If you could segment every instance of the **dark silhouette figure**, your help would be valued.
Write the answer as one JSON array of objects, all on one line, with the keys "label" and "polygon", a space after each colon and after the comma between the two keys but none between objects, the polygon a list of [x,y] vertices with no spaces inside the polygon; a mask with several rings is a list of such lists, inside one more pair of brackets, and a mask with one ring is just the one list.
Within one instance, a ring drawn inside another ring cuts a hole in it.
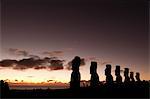
[{"label": "dark silhouette figure", "polygon": [[116,76],[116,83],[122,83],[122,78],[120,74],[120,66],[116,66],[115,74]]},{"label": "dark silhouette figure", "polygon": [[130,80],[131,82],[135,82],[134,76],[134,72],[130,72]]},{"label": "dark silhouette figure", "polygon": [[90,71],[91,76],[90,85],[92,87],[98,87],[100,82],[99,81],[99,77],[97,73],[97,62],[91,62]]},{"label": "dark silhouette figure", "polygon": [[75,89],[81,88],[80,87],[80,81],[81,77],[80,76],[79,67],[81,63],[81,61],[80,57],[76,56],[72,61],[72,67],[73,73],[72,71],[71,77],[70,88]]},{"label": "dark silhouette figure", "polygon": [[137,81],[137,82],[141,82],[140,75],[140,73],[138,72],[136,72],[136,76],[135,77]]},{"label": "dark silhouette figure", "polygon": [[7,97],[9,94],[9,87],[8,83],[3,81],[2,79],[0,82],[0,97]]},{"label": "dark silhouette figure", "polygon": [[108,64],[107,63],[105,71],[106,79],[106,83],[108,84],[112,84],[113,82],[113,78],[111,74],[111,66],[112,65]]},{"label": "dark silhouette figure", "polygon": [[124,74],[125,78],[124,83],[129,83],[130,82],[129,73],[129,68],[125,68]]}]

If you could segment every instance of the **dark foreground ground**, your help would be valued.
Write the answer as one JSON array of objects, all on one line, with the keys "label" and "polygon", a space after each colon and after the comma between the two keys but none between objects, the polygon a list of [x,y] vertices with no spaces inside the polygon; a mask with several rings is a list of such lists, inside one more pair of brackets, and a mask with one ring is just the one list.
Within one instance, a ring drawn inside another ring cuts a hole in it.
[{"label": "dark foreground ground", "polygon": [[95,97],[102,98],[149,98],[149,90],[150,86],[149,84],[139,85],[138,86],[133,84],[132,85],[128,85],[122,84],[124,85],[105,85],[95,88],[86,87],[74,90],[70,89],[59,89],[53,90],[49,89],[45,90],[38,89],[34,90],[11,90],[5,95],[6,93],[2,95],[2,97],[13,98],[50,98],[48,97],[57,98],[67,98],[71,97],[72,98],[76,97],[83,98]]}]

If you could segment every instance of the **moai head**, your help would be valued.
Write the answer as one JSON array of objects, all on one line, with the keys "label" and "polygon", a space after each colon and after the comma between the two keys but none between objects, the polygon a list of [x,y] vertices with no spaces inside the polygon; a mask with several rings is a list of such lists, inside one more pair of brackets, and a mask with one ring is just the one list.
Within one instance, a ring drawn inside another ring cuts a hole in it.
[{"label": "moai head", "polygon": [[141,81],[140,78],[140,73],[138,72],[136,72],[136,76],[135,77],[137,81]]},{"label": "moai head", "polygon": [[92,74],[96,73],[97,67],[97,62],[91,62],[90,70],[90,74]]},{"label": "moai head", "polygon": [[129,73],[129,68],[125,68],[124,75],[126,77],[128,77]]},{"label": "moai head", "polygon": [[120,75],[120,66],[116,66],[115,75],[118,76]]},{"label": "moai head", "polygon": [[74,71],[78,71],[79,69],[80,63],[81,65],[81,60],[79,56],[75,56],[75,57],[72,61],[72,70]]},{"label": "moai head", "polygon": [[108,75],[111,75],[111,65],[109,64],[106,65],[105,73],[106,77]]}]

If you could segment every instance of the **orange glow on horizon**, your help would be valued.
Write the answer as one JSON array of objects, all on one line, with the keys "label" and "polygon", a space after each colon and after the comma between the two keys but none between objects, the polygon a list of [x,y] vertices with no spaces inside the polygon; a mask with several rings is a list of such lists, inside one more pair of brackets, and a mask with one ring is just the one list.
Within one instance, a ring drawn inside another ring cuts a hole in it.
[{"label": "orange glow on horizon", "polygon": [[[71,72],[73,71],[69,70],[64,70],[66,69],[53,71],[43,70],[39,70],[29,69],[21,71],[19,70],[15,70],[8,68],[4,68],[6,69],[0,69],[0,80],[5,80],[10,83],[15,83],[19,84],[17,83],[24,84],[22,83],[30,84],[28,83],[37,84],[42,84],[40,83],[44,84],[57,83],[59,82],[64,83],[68,83],[70,82]],[[83,66],[80,68],[81,80],[88,80],[86,81],[90,80],[89,64],[86,64],[86,66]],[[105,67],[104,65],[100,65],[97,70],[97,73],[98,71],[100,81],[105,81],[105,76],[104,71]],[[141,80],[149,80],[149,75],[148,77],[149,73],[147,72],[142,71],[140,72],[141,74]],[[114,78],[114,81],[116,77],[115,77],[113,69],[114,70],[116,65],[112,64],[112,74]],[[140,71],[136,68],[132,67],[131,70],[138,71]],[[124,68],[123,66],[125,65],[121,65],[122,67],[121,66],[122,70]],[[124,80],[123,74],[121,74],[123,78]]]}]

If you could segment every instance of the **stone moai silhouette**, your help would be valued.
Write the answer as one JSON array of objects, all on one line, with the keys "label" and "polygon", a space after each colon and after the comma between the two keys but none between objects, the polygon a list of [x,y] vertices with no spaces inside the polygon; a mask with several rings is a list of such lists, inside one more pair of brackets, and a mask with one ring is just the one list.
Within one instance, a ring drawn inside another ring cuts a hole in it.
[{"label": "stone moai silhouette", "polygon": [[124,72],[125,80],[124,81],[125,83],[129,83],[130,82],[129,73],[129,68],[125,68]]},{"label": "stone moai silhouette", "polygon": [[130,80],[131,82],[135,82],[134,76],[134,72],[130,72]]},{"label": "stone moai silhouette", "polygon": [[9,87],[8,83],[3,80],[0,80],[0,93],[1,93],[0,97],[7,97],[8,94],[9,96]]},{"label": "stone moai silhouette", "polygon": [[90,71],[91,76],[90,85],[91,87],[95,87],[99,86],[100,81],[99,83],[99,77],[97,73],[97,62],[91,62]]},{"label": "stone moai silhouette", "polygon": [[122,83],[122,78],[120,74],[120,66],[116,66],[115,72],[116,78],[116,82],[118,83]]},{"label": "stone moai silhouette", "polygon": [[141,82],[140,75],[140,73],[138,72],[136,72],[136,76],[135,77],[138,82]]},{"label": "stone moai silhouette", "polygon": [[70,84],[70,88],[75,89],[81,88],[80,87],[80,81],[81,77],[80,76],[79,67],[81,63],[81,60],[79,56],[76,56],[72,61],[72,71]]},{"label": "stone moai silhouette", "polygon": [[105,71],[106,79],[106,83],[109,84],[113,83],[113,78],[111,74],[111,66],[112,65],[108,64],[107,63]]}]

